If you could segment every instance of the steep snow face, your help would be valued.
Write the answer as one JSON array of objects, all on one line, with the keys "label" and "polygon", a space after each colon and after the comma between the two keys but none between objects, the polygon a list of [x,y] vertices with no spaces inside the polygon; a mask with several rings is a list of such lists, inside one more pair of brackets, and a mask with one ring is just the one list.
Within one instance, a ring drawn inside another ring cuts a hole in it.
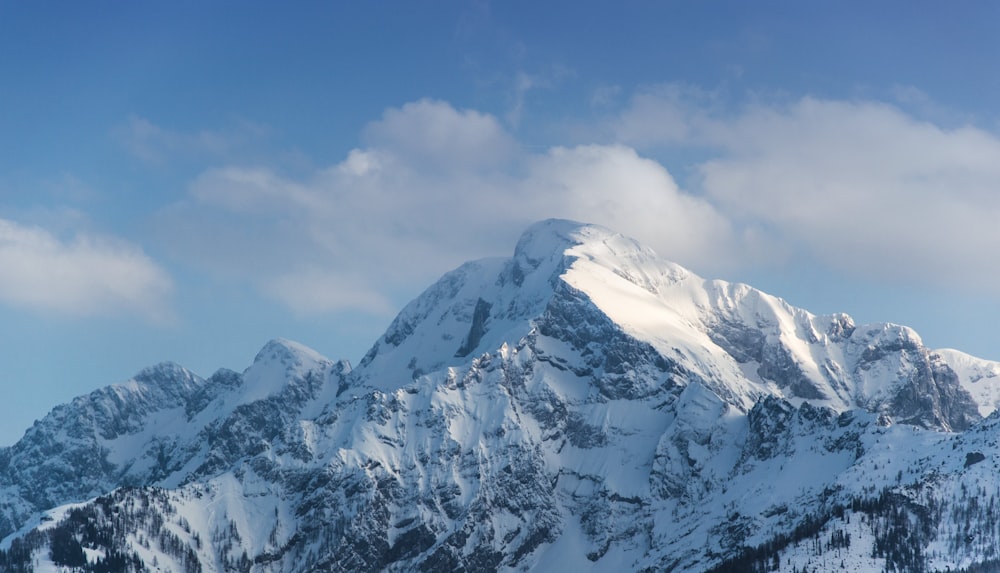
[{"label": "steep snow face", "polygon": [[[623,237],[590,227],[583,227],[573,236],[582,241],[564,252],[572,261],[560,279],[583,293],[620,328],[637,339],[650,343],[661,354],[708,381],[716,393],[745,410],[763,395],[773,394],[799,403],[804,400],[840,411],[858,407],[888,412],[924,426],[943,429],[963,429],[980,416],[975,404],[944,360],[932,356],[912,329],[888,324],[866,325],[858,329],[848,315],[817,316],[789,305],[785,301],[744,285],[702,279],[675,265],[658,259],[652,252]],[[931,398],[922,404],[917,396]]]},{"label": "steep snow face", "polygon": [[416,299],[405,307],[359,365],[357,376],[366,383],[384,389],[398,388],[423,374],[466,363],[470,357],[494,350],[504,343],[515,343],[532,331],[534,319],[541,315],[552,296],[568,261],[566,249],[579,242],[581,232],[588,228],[568,221],[549,220],[535,225],[523,234],[511,259],[486,259],[468,263],[445,275]]},{"label": "steep snow face", "polygon": [[746,411],[763,395],[776,395],[800,404],[804,400],[839,411],[861,407],[939,429],[963,429],[982,414],[963,377],[950,368],[944,354],[932,356],[912,329],[889,324],[856,325],[848,315],[817,316],[746,285],[704,280],[678,265],[659,259],[653,251],[628,238],[601,227],[551,219],[530,227],[518,242],[513,258],[471,262],[448,274],[405,308],[364,359],[356,377],[362,384],[388,390],[398,388],[426,373],[463,364],[469,357],[494,350],[502,344],[515,345],[550,326],[554,317],[568,324],[555,337],[574,341],[579,352],[594,352],[582,339],[591,336],[590,345],[600,345],[605,341],[593,336],[595,330],[627,337],[672,365],[676,385],[696,378],[740,410]]},{"label": "steep snow face", "polygon": [[252,365],[244,371],[242,389],[239,395],[242,402],[247,403],[267,398],[283,391],[287,385],[304,378],[312,372],[326,372],[334,368],[334,363],[314,350],[296,342],[284,339],[276,339],[267,343],[258,353]]},{"label": "steep snow face", "polygon": [[144,370],[131,379],[96,391],[57,408],[27,431],[23,440],[0,453],[0,535],[6,535],[33,512],[67,502],[83,500],[124,485],[174,485],[214,470],[244,455],[247,449],[260,448],[261,434],[278,433],[294,418],[314,416],[333,400],[351,366],[345,363],[334,363],[298,343],[278,339],[267,344],[243,375],[222,369],[206,380],[175,364],[165,363]]},{"label": "steep snow face", "polygon": [[974,399],[978,406],[979,413],[983,416],[988,416],[1000,407],[1000,363],[984,360],[953,349],[941,349],[936,351],[941,360],[955,372],[963,387]]},{"label": "steep snow face", "polygon": [[166,428],[177,427],[176,419],[184,417],[185,407],[209,389],[205,381],[177,364],[164,363],[144,370],[128,381],[101,389],[57,407],[41,421],[36,422],[14,446],[0,452],[0,488],[9,493],[0,497],[0,532],[7,534],[23,519],[35,511],[70,501],[82,500],[107,491],[121,484],[121,464],[140,453],[141,445]]}]

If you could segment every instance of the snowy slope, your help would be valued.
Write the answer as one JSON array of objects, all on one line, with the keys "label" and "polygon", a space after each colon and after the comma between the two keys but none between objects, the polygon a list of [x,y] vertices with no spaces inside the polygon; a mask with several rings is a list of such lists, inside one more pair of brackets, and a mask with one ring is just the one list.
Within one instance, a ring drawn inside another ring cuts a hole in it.
[{"label": "snowy slope", "polygon": [[941,349],[936,352],[956,373],[964,388],[974,399],[978,405],[980,414],[987,417],[1000,406],[1000,363],[980,359],[953,349]]},{"label": "snowy slope", "polygon": [[[300,411],[313,416],[329,403],[350,367],[345,363],[334,363],[296,343],[277,339],[264,347],[254,362],[243,374],[222,370],[205,380],[175,364],[165,363],[144,370],[128,381],[105,388],[58,407],[28,430],[17,444],[0,452],[0,531],[4,536],[35,512],[69,501],[80,501],[125,485],[154,485],[174,486],[202,475],[211,474],[243,456],[263,434],[287,431],[283,424]],[[267,424],[259,424],[253,419],[268,416]],[[254,425],[254,431],[241,431],[246,425]]]},{"label": "snowy slope", "polygon": [[[622,235],[591,225],[551,219],[527,229],[511,258],[473,261],[447,274],[406,307],[353,371],[289,340],[269,342],[243,374],[222,371],[204,380],[174,365],[163,365],[55,410],[14,447],[0,451],[0,503],[3,519],[0,567],[38,561],[40,569],[82,556],[91,563],[118,559],[124,570],[223,572],[533,570],[744,570],[776,564],[782,570],[840,567],[855,570],[964,567],[993,559],[995,468],[1000,459],[995,415],[1000,365],[948,350],[930,351],[910,328],[888,324],[857,325],[846,315],[816,316],[745,285],[702,279]],[[38,467],[62,468],[59,479],[46,479]]]},{"label": "snowy slope", "polygon": [[[609,322],[612,329],[642,344],[686,373],[684,377],[702,380],[733,405],[745,411],[763,395],[772,394],[800,403],[802,399],[840,411],[857,407],[895,413],[922,425],[942,429],[963,429],[980,416],[978,405],[964,388],[952,384],[956,372],[947,364],[949,355],[960,365],[972,363],[953,354],[932,354],[912,329],[890,324],[856,325],[848,315],[816,316],[746,285],[705,280],[674,264],[658,259],[653,251],[605,228],[552,219],[533,226],[520,239],[512,259],[471,262],[444,277],[404,309],[358,367],[362,382],[384,389],[396,388],[421,374],[460,364],[480,352],[487,352],[548,328],[564,318],[556,313],[571,312]],[[920,404],[912,400],[914,394],[931,397],[931,403]],[[966,367],[962,373],[970,378],[977,374]]]}]

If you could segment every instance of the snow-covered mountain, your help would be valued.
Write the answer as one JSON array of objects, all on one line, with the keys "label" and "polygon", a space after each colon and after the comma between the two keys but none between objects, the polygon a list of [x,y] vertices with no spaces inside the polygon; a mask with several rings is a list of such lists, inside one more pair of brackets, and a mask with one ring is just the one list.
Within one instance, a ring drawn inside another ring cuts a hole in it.
[{"label": "snow-covered mountain", "polygon": [[528,229],[510,258],[473,261],[447,274],[403,310],[355,369],[287,340],[270,341],[243,374],[222,370],[204,380],[174,364],[162,364],[54,410],[0,457],[0,570],[170,571],[212,572],[589,570],[593,571],[824,570],[971,570],[998,564],[998,493],[1000,365],[951,350],[930,351],[910,328],[889,324],[856,325],[848,315],[816,316],[748,286],[700,278],[627,238],[596,226],[550,219]]}]

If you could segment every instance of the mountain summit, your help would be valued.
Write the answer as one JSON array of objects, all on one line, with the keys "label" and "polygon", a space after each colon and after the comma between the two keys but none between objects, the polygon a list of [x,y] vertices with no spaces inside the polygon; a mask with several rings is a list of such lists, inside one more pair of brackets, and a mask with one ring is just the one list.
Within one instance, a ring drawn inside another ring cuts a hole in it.
[{"label": "mountain summit", "polygon": [[[930,428],[960,431],[995,408],[995,402],[977,404],[941,354],[924,349],[918,335],[909,328],[890,324],[856,325],[848,315],[816,316],[749,286],[702,279],[681,267],[658,258],[653,251],[628,238],[598,226],[551,219],[531,227],[521,236],[512,259],[476,261],[448,274],[406,307],[362,362],[365,380],[384,389],[404,367],[418,374],[460,364],[469,357],[540,335],[569,343],[576,356],[562,356],[568,364],[585,365],[597,387],[617,375],[651,392],[662,390],[664,382],[683,385],[696,381],[708,386],[732,405],[746,412],[765,394],[800,403],[805,400],[840,412],[859,407]],[[668,363],[670,372],[656,376],[625,371],[622,366],[599,361],[617,349],[607,344],[619,336],[625,344],[643,346],[651,362]]]},{"label": "mountain summit", "polygon": [[163,571],[210,572],[593,570],[749,571],[823,569],[919,571],[995,564],[998,507],[994,507],[1000,365],[953,351],[928,349],[910,328],[889,324],[856,325],[847,314],[817,316],[746,285],[701,278],[636,242],[599,226],[549,219],[526,230],[510,258],[472,261],[445,275],[404,308],[355,369],[287,340],[270,341],[244,373],[221,370],[206,380],[168,363],[54,409],[11,448],[0,450],[0,554],[3,570]]}]

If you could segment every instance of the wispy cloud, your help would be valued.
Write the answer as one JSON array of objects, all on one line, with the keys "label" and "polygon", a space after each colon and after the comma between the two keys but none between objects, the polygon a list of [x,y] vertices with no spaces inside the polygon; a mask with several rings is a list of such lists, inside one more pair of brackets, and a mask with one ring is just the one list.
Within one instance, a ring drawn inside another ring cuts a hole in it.
[{"label": "wispy cloud", "polygon": [[595,107],[608,107],[614,105],[621,95],[623,90],[620,85],[600,85],[592,91],[590,98],[590,104]]},{"label": "wispy cloud", "polygon": [[301,270],[286,273],[264,281],[262,291],[280,302],[300,316],[320,313],[352,310],[387,316],[398,310],[385,295],[372,288],[362,280],[353,279],[338,272],[334,269],[308,267]]},{"label": "wispy cloud", "polygon": [[169,321],[172,317],[168,302],[173,289],[172,280],[166,272],[136,247],[121,240],[88,234],[81,234],[66,242],[43,228],[23,225],[0,218],[0,301],[8,306],[75,316],[87,316],[124,313],[138,315],[155,322]]},{"label": "wispy cloud", "polygon": [[167,128],[141,116],[130,115],[124,124],[117,127],[113,132],[130,153],[146,163],[157,165],[163,164],[176,157],[200,157],[224,158],[248,145],[265,137],[269,131],[265,126],[242,120],[225,129],[217,130],[204,129],[192,132]]},{"label": "wispy cloud", "polygon": [[505,117],[507,123],[515,128],[519,126],[527,110],[529,95],[532,91],[553,89],[565,79],[574,75],[573,70],[563,66],[553,66],[548,69],[533,73],[529,73],[522,70],[515,73],[511,81],[509,104]]}]

